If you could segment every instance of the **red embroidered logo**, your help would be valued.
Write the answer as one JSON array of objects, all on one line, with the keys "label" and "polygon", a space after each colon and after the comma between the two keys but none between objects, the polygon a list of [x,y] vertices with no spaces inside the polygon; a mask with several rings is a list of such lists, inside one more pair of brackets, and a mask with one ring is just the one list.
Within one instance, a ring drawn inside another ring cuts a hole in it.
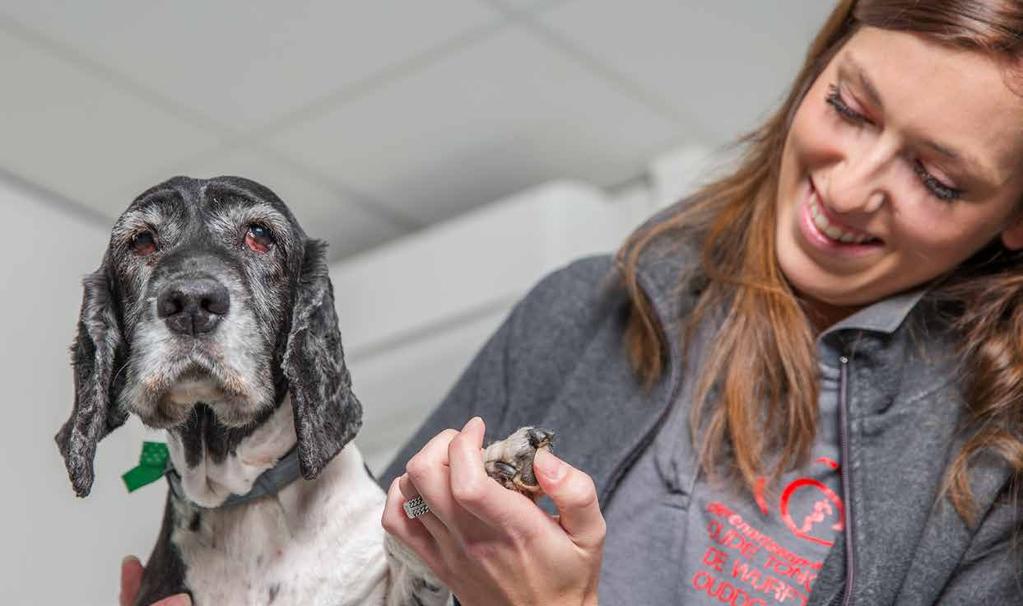
[{"label": "red embroidered logo", "polygon": [[720,501],[707,504],[707,537],[714,544],[708,546],[690,582],[691,588],[699,593],[704,593],[714,601],[735,606],[763,606],[796,604],[805,606],[813,584],[822,565],[820,561],[808,559],[786,548]]},{"label": "red embroidered logo", "polygon": [[[795,479],[784,488],[779,499],[779,510],[782,521],[794,535],[801,539],[831,547],[833,542],[815,534],[813,530],[829,525],[831,530],[840,531],[844,530],[844,505],[842,500],[834,491],[816,479],[804,477]],[[765,496],[765,479],[759,478],[755,490],[755,500],[764,516],[770,512]],[[835,460],[820,456],[815,462],[837,470],[839,465]],[[798,521],[793,518],[793,510],[800,507],[805,510]]]}]

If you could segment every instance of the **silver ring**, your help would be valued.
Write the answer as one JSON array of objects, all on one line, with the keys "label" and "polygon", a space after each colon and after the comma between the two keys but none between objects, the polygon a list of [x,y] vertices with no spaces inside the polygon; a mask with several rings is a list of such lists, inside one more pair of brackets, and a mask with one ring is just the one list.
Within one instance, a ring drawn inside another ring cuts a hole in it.
[{"label": "silver ring", "polygon": [[415,519],[431,511],[430,509],[421,496],[417,496],[408,500],[403,503],[403,508],[407,517],[410,519]]}]

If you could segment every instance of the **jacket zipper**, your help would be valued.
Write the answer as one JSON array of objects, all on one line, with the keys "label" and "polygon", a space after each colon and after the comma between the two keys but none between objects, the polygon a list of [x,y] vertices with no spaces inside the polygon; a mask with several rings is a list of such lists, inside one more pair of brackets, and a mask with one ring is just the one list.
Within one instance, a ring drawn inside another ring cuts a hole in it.
[{"label": "jacket zipper", "polygon": [[839,405],[840,421],[839,436],[842,459],[842,470],[841,479],[845,502],[845,524],[846,578],[842,602],[843,606],[849,606],[852,602],[852,591],[855,574],[854,525],[853,514],[851,505],[853,501],[850,477],[851,473],[851,460],[848,441],[848,419],[847,382],[849,358],[843,354],[839,359],[840,363]]}]

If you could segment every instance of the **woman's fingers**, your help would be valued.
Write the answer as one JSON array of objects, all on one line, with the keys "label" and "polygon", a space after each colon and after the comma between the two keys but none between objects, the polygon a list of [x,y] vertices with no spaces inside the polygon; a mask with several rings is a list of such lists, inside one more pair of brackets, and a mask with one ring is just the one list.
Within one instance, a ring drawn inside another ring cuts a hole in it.
[{"label": "woman's fingers", "polygon": [[449,444],[458,434],[456,430],[449,429],[442,432],[429,441],[419,452],[410,459],[406,466],[407,483],[402,484],[409,493],[421,495],[437,519],[451,528],[453,519],[458,513],[450,491],[448,449]]},{"label": "woman's fingers", "polygon": [[559,523],[578,546],[590,548],[602,545],[606,531],[605,521],[600,511],[595,486],[590,476],[559,459],[547,450],[543,449],[538,451],[534,459],[534,469],[540,486],[555,505],[559,513]]},{"label": "woman's fingers", "polygon": [[[485,431],[483,420],[475,416],[458,432],[448,429],[431,440],[408,462],[406,474],[398,480],[400,491],[406,500],[420,494],[432,511],[418,520],[438,542],[442,550],[455,538],[460,542],[498,536],[541,534],[559,526],[529,499],[520,494],[506,489],[487,475],[484,465],[482,445]],[[576,483],[571,481],[563,489],[562,505],[568,507],[578,499],[573,499],[570,492]],[[576,470],[577,475],[588,481],[589,477]]]},{"label": "woman's fingers", "polygon": [[[460,479],[465,480],[471,477],[475,487],[469,487],[470,492],[478,489],[495,491],[500,494],[491,494],[489,499],[483,491],[474,496],[475,500],[484,500],[488,503],[478,503],[480,507],[492,506],[492,501],[503,501],[516,498],[526,501],[523,497],[507,491],[488,478],[483,467],[481,446],[484,428],[481,419],[475,418],[468,422],[461,432],[450,430],[439,435],[432,440],[410,460],[407,466],[407,478],[399,481],[404,495],[420,494],[433,513],[427,514],[418,519],[440,543],[442,550],[454,539],[463,542],[470,538],[479,538],[493,535],[494,531],[486,526],[501,526],[491,521],[482,521],[456,497],[452,490],[453,471],[451,467],[450,454],[455,453],[459,458]],[[465,491],[460,488],[460,497],[465,498]],[[497,520],[508,519],[507,514]]]},{"label": "woman's fingers", "polygon": [[[426,513],[422,514],[410,522],[424,528],[435,540],[442,548],[451,541],[450,535],[450,531],[441,520],[437,518],[432,509]],[[399,486],[399,490],[403,499],[402,503],[417,496],[421,496],[406,473],[401,476],[396,480]],[[429,506],[430,502],[423,497],[425,503]],[[405,514],[403,508],[401,513]]]},{"label": "woman's fingers", "polygon": [[383,514],[381,521],[385,530],[413,551],[436,572],[441,559],[437,543],[433,536],[421,522],[423,516],[416,519],[409,519],[406,515],[402,506],[406,498],[399,486],[399,479],[395,479],[391,484],[388,491]]},{"label": "woman's fingers", "polygon": [[120,585],[119,602],[120,606],[133,606],[138,593],[140,589],[143,572],[143,567],[139,560],[134,556],[128,556],[123,559],[121,564]]},{"label": "woman's fingers", "polygon": [[485,501],[491,486],[497,487],[496,483],[492,482],[486,473],[483,462],[482,447],[485,425],[479,417],[474,417],[468,421],[459,434],[452,439],[448,446],[448,458],[450,469],[451,494],[459,504],[473,512]]},{"label": "woman's fingers", "polygon": [[[556,518],[549,517],[527,497],[505,488],[487,476],[481,447],[485,430],[481,419],[474,418],[459,432],[449,430],[433,438],[406,466],[407,473],[390,485],[383,526],[417,553],[465,604],[518,603],[548,603],[550,596],[561,596],[565,603],[594,603],[605,529],[591,478],[541,450],[535,457],[534,468],[543,489],[550,495],[561,514]],[[408,520],[401,508],[402,502],[419,494],[432,511],[414,520]]]},{"label": "woman's fingers", "polygon": [[457,504],[488,525],[512,531],[521,527],[535,525],[535,518],[542,518],[534,504],[524,497],[503,487],[488,476],[484,466],[482,445],[485,429],[482,419],[474,417],[450,443],[448,453],[452,494]]}]

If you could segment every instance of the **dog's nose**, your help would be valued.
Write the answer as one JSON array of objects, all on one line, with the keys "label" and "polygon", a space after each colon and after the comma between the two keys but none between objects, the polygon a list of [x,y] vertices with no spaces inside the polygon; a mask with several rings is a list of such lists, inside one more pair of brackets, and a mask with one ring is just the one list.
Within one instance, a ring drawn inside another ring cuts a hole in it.
[{"label": "dog's nose", "polygon": [[201,279],[177,280],[167,285],[158,297],[157,304],[158,315],[173,332],[195,336],[212,331],[222,317],[228,312],[230,305],[230,297],[227,288],[214,279],[203,278]]}]

